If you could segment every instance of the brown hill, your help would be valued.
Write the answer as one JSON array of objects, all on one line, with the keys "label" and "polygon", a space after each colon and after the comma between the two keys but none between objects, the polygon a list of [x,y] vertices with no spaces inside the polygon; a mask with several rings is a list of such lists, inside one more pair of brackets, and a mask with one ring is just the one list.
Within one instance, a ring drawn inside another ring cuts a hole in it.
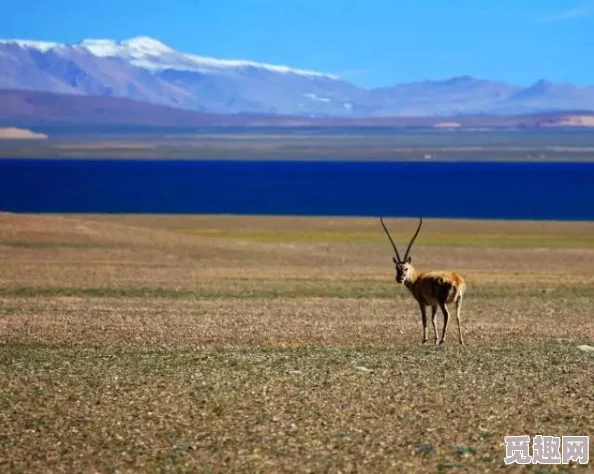
[{"label": "brown hill", "polygon": [[84,124],[162,126],[191,126],[228,125],[245,122],[245,119],[240,119],[230,116],[203,113],[143,102],[111,97],[89,96],[18,90],[0,90],[0,122],[13,125],[32,124]]}]

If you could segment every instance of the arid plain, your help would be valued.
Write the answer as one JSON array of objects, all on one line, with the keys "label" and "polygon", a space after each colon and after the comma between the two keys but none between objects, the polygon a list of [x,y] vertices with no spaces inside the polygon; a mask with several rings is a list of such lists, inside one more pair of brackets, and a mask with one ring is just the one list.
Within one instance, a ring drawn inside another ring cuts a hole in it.
[{"label": "arid plain", "polygon": [[[0,472],[470,472],[563,472],[568,466],[504,466],[504,435],[593,435],[594,418],[593,353],[581,351],[577,346],[594,343],[594,223],[472,221],[427,219],[411,254],[419,270],[448,269],[459,271],[469,282],[461,318],[466,346],[457,343],[455,320],[450,323],[446,347],[422,346],[419,308],[407,290],[395,283],[391,249],[377,219],[209,216],[97,215],[23,215],[5,213],[0,215],[0,464]],[[403,247],[416,227],[413,219],[388,219],[395,241]]]}]

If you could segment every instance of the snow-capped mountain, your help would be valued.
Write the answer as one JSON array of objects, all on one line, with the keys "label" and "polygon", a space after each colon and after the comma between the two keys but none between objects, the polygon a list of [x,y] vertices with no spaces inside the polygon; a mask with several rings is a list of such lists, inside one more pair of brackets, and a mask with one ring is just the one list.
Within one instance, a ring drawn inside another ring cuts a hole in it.
[{"label": "snow-capped mountain", "polygon": [[137,37],[122,41],[107,39],[86,39],[76,44],[66,44],[25,40],[0,40],[0,89],[19,89],[125,98],[195,110],[219,113],[259,113],[308,116],[364,117],[373,116],[417,116],[480,113],[524,113],[535,111],[573,109],[594,110],[594,86],[579,87],[568,84],[552,84],[542,80],[528,88],[463,76],[442,81],[424,81],[374,89],[361,88],[332,74],[244,60],[217,59],[177,51],[152,37]]},{"label": "snow-capped mountain", "polygon": [[208,72],[229,72],[234,69],[252,67],[274,72],[337,79],[337,76],[318,72],[296,69],[285,66],[272,65],[242,60],[224,60],[178,52],[156,39],[141,36],[118,42],[110,39],[86,39],[77,44],[69,45],[58,43],[23,40],[0,40],[0,44],[17,46],[38,51],[44,53],[52,51],[66,55],[70,51],[82,51],[87,52],[97,57],[118,58],[128,61],[131,65],[150,70],[159,71],[169,69]]},{"label": "snow-capped mountain", "polygon": [[[0,88],[36,90],[121,97],[204,111],[223,113],[254,112],[288,114],[339,114],[349,109],[348,98],[357,95],[359,89],[330,74],[241,60],[223,60],[178,52],[159,41],[145,36],[122,41],[87,39],[73,45],[23,40],[0,40]],[[323,104],[310,98],[308,94],[328,98]]]}]

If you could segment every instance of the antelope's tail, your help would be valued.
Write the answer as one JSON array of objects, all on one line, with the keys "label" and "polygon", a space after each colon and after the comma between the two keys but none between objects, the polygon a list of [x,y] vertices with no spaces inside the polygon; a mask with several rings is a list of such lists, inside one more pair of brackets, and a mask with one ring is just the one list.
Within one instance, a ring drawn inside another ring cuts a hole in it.
[{"label": "antelope's tail", "polygon": [[466,289],[466,286],[464,282],[460,282],[460,283],[452,285],[451,289],[450,290],[450,295],[453,301],[457,301],[463,297]]}]

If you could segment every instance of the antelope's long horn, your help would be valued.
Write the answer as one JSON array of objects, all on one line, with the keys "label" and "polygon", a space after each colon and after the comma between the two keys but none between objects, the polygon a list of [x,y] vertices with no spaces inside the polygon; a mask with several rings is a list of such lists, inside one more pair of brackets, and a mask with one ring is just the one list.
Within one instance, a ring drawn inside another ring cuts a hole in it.
[{"label": "antelope's long horn", "polygon": [[395,252],[397,258],[399,262],[403,261],[401,260],[396,246],[390,234],[385,225],[383,219],[383,217],[380,217],[380,220],[384,230],[386,233],[390,241]]},{"label": "antelope's long horn", "polygon": [[422,225],[423,219],[422,221],[422,217],[421,216],[420,221],[418,227],[415,234],[414,235],[409,244],[405,254],[404,259],[405,260],[408,258],[410,250],[414,242],[418,235]]}]

